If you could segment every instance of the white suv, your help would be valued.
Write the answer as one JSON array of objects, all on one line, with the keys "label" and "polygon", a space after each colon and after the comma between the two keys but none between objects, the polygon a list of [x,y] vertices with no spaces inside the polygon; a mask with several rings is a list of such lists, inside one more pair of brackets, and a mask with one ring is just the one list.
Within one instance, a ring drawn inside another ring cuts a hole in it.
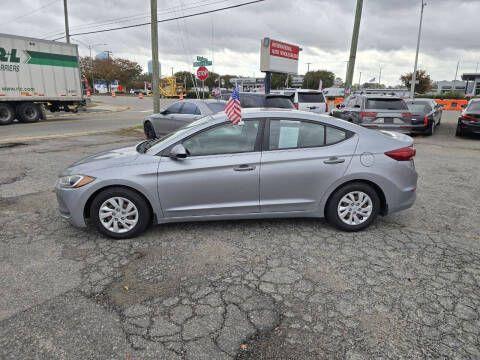
[{"label": "white suv", "polygon": [[328,113],[328,106],[326,102],[324,94],[321,90],[299,89],[287,89],[283,90],[283,94],[290,96],[295,106],[299,110],[310,111],[316,113]]}]

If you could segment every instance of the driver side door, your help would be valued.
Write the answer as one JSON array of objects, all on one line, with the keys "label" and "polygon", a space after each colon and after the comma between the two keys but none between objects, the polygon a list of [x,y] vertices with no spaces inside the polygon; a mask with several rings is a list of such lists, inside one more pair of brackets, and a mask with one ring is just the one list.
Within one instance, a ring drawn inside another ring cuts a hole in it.
[{"label": "driver side door", "polygon": [[175,159],[165,156],[161,158],[158,173],[158,192],[163,212],[166,218],[180,218],[258,213],[260,209],[259,204],[259,180],[261,153],[260,148],[262,123],[259,119],[244,120],[244,125],[234,125],[229,122],[218,124],[198,132],[181,141],[183,145],[189,154],[185,159]]}]

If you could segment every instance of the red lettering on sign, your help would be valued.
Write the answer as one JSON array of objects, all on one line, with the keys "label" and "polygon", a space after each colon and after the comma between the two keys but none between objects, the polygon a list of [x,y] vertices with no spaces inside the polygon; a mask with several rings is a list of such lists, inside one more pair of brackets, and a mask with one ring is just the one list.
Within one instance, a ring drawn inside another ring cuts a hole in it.
[{"label": "red lettering on sign", "polygon": [[299,48],[298,46],[285,43],[274,40],[270,40],[270,55],[278,57],[281,57],[289,59],[298,60],[299,56]]}]

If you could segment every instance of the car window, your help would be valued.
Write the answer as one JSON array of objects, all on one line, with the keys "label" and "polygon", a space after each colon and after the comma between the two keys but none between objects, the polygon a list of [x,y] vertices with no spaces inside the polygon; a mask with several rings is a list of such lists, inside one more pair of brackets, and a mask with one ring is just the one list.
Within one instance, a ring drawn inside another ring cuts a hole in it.
[{"label": "car window", "polygon": [[322,93],[318,92],[299,92],[298,95],[298,102],[301,103],[321,103],[325,102],[325,99]]},{"label": "car window", "polygon": [[216,113],[224,111],[225,107],[226,104],[222,102],[209,102],[211,103],[206,103],[207,107],[213,112],[211,113]]},{"label": "car window", "polygon": [[329,145],[337,143],[346,139],[347,138],[347,134],[348,133],[343,130],[337,128],[329,127],[331,126],[326,126],[326,145]]},{"label": "car window", "polygon": [[294,120],[270,120],[269,145],[269,150],[291,149],[323,146],[325,143],[325,126],[320,124],[309,122]]},{"label": "car window", "polygon": [[409,110],[414,113],[419,113],[421,114],[429,112],[431,110],[428,110],[428,105],[427,105],[423,103],[408,103],[407,105]]},{"label": "car window", "polygon": [[253,95],[241,94],[240,96],[241,106],[245,108],[263,107],[263,98],[260,96]]},{"label": "car window", "polygon": [[185,102],[181,110],[181,114],[196,114],[197,110],[198,110],[196,105],[194,103],[186,102]]},{"label": "car window", "polygon": [[391,99],[385,98],[370,98],[368,99],[367,99],[365,108],[368,109],[394,110],[408,110],[408,108],[404,100],[400,99],[394,99],[396,98]]},{"label": "car window", "polygon": [[180,110],[183,104],[182,102],[176,102],[167,108],[167,113],[174,114],[180,113]]},{"label": "car window", "polygon": [[281,96],[270,96],[265,99],[265,107],[276,108],[285,108],[290,109],[295,108],[295,107],[291,99],[287,97]]},{"label": "car window", "polygon": [[248,152],[254,151],[259,127],[259,120],[246,120],[243,125],[234,125],[230,123],[219,125],[194,135],[183,142],[183,145],[187,150],[191,156],[226,154]]},{"label": "car window", "polygon": [[473,101],[475,102],[471,102],[467,109],[467,111],[480,111],[480,101]]},{"label": "car window", "polygon": [[345,104],[347,108],[353,108],[356,103],[356,97],[354,96],[350,96],[352,97],[349,97]]}]

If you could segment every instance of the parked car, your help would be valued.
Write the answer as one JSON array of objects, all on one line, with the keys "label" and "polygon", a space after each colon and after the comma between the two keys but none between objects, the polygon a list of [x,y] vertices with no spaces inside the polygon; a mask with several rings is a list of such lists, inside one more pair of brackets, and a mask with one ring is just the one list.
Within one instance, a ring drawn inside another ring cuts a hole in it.
[{"label": "parked car", "polygon": [[326,102],[324,94],[321,90],[297,89],[291,90],[284,90],[283,94],[290,96],[293,102],[296,109],[300,110],[309,111],[317,113],[328,113],[328,106]]},{"label": "parked car", "polygon": [[133,95],[139,95],[140,93],[144,95],[147,95],[148,93],[149,92],[143,89],[131,89],[129,93]]},{"label": "parked car", "polygon": [[412,100],[406,100],[408,108],[412,114],[412,128],[413,132],[418,133],[423,133],[427,135],[431,135],[434,133],[436,126],[440,125],[441,121],[442,113],[442,106],[438,104],[432,99],[416,99]]},{"label": "parked car", "polygon": [[461,137],[468,134],[480,134],[480,99],[476,98],[470,100],[466,108],[462,111],[461,115],[458,120],[456,131],[456,136]]},{"label": "parked car", "polygon": [[344,103],[332,110],[331,115],[365,127],[376,129],[391,130],[409,134],[413,131],[412,120],[412,115],[403,99],[399,97],[379,95],[353,94],[346,99]]},{"label": "parked car", "polygon": [[208,100],[191,99],[187,100],[181,100],[173,103],[160,113],[147,116],[143,121],[144,133],[149,140],[171,132],[204,116],[214,114],[224,110],[226,102],[221,100]]},{"label": "parked car", "polygon": [[333,226],[346,231],[357,231],[368,227],[379,214],[384,215],[411,207],[416,197],[417,176],[413,159],[415,155],[412,137],[393,132],[372,131],[351,123],[309,112],[280,109],[243,109],[243,125],[234,125],[228,121],[224,112],[202,118],[161,139],[144,141],[136,145],[105,152],[84,159],[72,165],[61,174],[56,186],[60,214],[76,226],[85,227],[87,218],[104,234],[113,238],[129,238],[142,233],[150,223],[229,219],[297,217],[326,217]]},{"label": "parked car", "polygon": [[[279,108],[294,109],[295,107],[293,103],[292,98],[288,95],[281,94],[277,93],[270,93],[270,94],[251,92],[240,92],[240,99],[242,108]],[[231,92],[222,94],[221,97],[223,100],[227,100],[231,97]]]}]

